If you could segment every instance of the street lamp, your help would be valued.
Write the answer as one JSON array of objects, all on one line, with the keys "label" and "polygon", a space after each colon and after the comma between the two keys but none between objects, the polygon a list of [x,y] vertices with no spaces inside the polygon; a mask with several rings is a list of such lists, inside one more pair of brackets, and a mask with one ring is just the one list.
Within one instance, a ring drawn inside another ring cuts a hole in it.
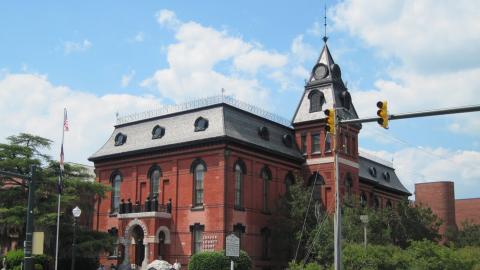
[{"label": "street lamp", "polygon": [[75,259],[76,235],[77,220],[80,216],[81,214],[81,210],[77,205],[72,211],[72,213],[74,217],[73,229],[74,229],[73,237],[72,250],[72,257],[71,270],[74,270],[75,268]]},{"label": "street lamp", "polygon": [[367,247],[367,226],[369,219],[368,220],[368,215],[360,215],[360,220],[362,221],[364,228],[364,246],[366,250]]}]

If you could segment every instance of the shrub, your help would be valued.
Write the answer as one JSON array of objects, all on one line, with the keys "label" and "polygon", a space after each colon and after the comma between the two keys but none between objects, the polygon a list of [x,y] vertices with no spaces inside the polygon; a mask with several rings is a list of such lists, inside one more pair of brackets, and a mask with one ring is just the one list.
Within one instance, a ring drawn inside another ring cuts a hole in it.
[{"label": "shrub", "polygon": [[219,252],[202,252],[196,254],[191,257],[188,267],[189,270],[220,270],[225,269],[229,265],[229,261],[228,261],[226,256]]},{"label": "shrub", "polygon": [[7,269],[11,269],[17,267],[15,266],[20,266],[22,261],[23,261],[24,255],[23,250],[19,249],[17,250],[12,250],[6,253],[8,254],[5,255],[6,259]]},{"label": "shrub", "polygon": [[35,270],[43,270],[43,266],[40,264],[35,264],[34,267]]},{"label": "shrub", "polygon": [[[223,251],[219,252],[203,252],[193,255],[190,260],[188,267],[189,270],[229,270],[231,258],[225,256]],[[242,250],[239,257],[233,259],[235,267],[235,270],[252,270],[252,263],[251,259],[246,252]]]},{"label": "shrub", "polygon": [[321,270],[325,269],[321,266],[317,264],[313,263],[309,263],[305,265],[304,265],[300,263],[296,263],[292,261],[292,262],[289,263],[288,269],[291,270]]}]

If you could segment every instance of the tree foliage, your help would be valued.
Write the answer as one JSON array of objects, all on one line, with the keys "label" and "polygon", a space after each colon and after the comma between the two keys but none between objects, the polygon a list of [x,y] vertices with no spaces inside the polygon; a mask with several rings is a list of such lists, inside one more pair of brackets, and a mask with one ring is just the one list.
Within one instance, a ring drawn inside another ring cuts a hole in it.
[{"label": "tree foliage", "polygon": [[[31,164],[37,166],[37,179],[36,184],[34,217],[35,231],[45,231],[45,252],[53,257],[55,248],[56,223],[57,213],[57,183],[59,175],[59,163],[51,159],[44,151],[50,148],[52,141],[48,139],[33,135],[22,133],[16,136],[9,136],[6,144],[0,144],[0,170],[8,171],[26,175],[30,173]],[[71,257],[72,231],[73,218],[70,210],[78,205],[82,210],[82,216],[87,216],[93,213],[93,201],[96,196],[104,198],[107,188],[96,182],[86,181],[91,177],[85,166],[65,163],[63,194],[61,198],[60,240],[59,257]],[[19,236],[18,243],[23,243],[25,231],[27,199],[27,189],[22,180],[0,177],[0,244],[10,241],[9,235],[14,234]],[[82,242],[78,247],[78,253],[83,256],[95,258],[101,250],[109,250],[113,245],[113,238],[104,233],[93,232],[88,228],[79,227],[78,237]]]},{"label": "tree foliage", "polygon": [[[191,270],[229,270],[231,258],[225,256],[224,251],[220,252],[204,252],[198,253],[192,256],[189,262],[188,269]],[[240,251],[240,256],[237,258],[233,258],[234,264],[235,265],[234,270],[248,270],[252,269],[252,262],[248,254],[244,251]]]},{"label": "tree foliage", "polygon": [[[289,192],[278,201],[276,211],[271,220],[273,231],[272,237],[274,253],[278,252],[280,260],[293,259],[304,264],[312,262],[323,268],[327,269],[332,265],[334,247],[333,238],[333,215],[325,209],[315,204],[313,199],[310,207],[308,207],[313,188],[305,186],[303,179],[297,179],[296,184],[290,187]],[[412,241],[428,240],[435,242],[439,240],[438,230],[441,223],[429,208],[425,208],[411,204],[407,201],[400,202],[393,208],[375,209],[367,207],[361,207],[355,197],[346,197],[342,209],[342,230],[343,244],[358,244],[363,243],[364,235],[364,228],[359,215],[369,215],[369,222],[367,228],[368,239],[369,243],[377,245],[395,246],[399,248],[407,248]],[[377,253],[377,255],[388,255],[387,251]]]}]

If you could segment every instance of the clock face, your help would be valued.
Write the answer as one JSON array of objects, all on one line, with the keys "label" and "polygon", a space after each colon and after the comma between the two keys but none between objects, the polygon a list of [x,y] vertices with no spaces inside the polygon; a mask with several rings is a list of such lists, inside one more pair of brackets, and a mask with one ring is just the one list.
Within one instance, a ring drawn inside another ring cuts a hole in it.
[{"label": "clock face", "polygon": [[314,71],[314,76],[316,80],[322,79],[326,77],[328,74],[328,70],[326,66],[322,64],[318,64]]}]

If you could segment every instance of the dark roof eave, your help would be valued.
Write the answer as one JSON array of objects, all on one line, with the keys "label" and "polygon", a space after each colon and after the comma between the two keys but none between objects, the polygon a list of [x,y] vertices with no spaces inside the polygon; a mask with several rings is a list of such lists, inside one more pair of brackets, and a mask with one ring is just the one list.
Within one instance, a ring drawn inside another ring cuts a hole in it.
[{"label": "dark roof eave", "polygon": [[367,178],[361,177],[360,176],[360,181],[361,181],[373,184],[375,188],[383,189],[384,190],[388,191],[392,191],[400,195],[406,195],[410,196],[413,194],[408,191],[406,191],[390,187],[386,186],[383,185],[378,182]]},{"label": "dark roof eave", "polygon": [[181,148],[209,143],[214,143],[216,144],[229,142],[233,142],[237,143],[260,150],[264,152],[271,153],[282,157],[292,161],[302,163],[305,159],[302,157],[294,157],[290,155],[253,144],[236,139],[226,136],[219,136],[206,139],[185,142],[181,143],[173,144],[162,146],[143,149],[135,150],[127,152],[120,153],[101,156],[95,157],[89,157],[88,160],[92,162],[101,161],[113,158],[134,156],[139,154],[148,153],[161,150],[166,151],[171,150],[177,148]]}]

